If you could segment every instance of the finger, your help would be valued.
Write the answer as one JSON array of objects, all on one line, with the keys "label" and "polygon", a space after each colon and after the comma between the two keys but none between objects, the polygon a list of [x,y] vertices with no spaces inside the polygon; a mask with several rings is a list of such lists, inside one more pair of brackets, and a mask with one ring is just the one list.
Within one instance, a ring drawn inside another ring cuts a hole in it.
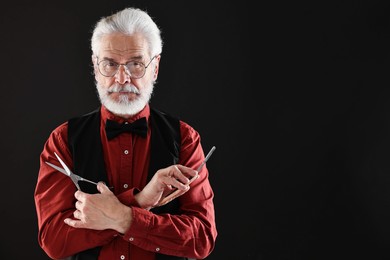
[{"label": "finger", "polygon": [[77,210],[73,212],[74,219],[75,218],[81,220],[81,215],[82,215],[81,211]]},{"label": "finger", "polygon": [[[173,165],[173,171],[168,175],[174,177],[175,180],[179,180],[181,183],[186,184],[190,181],[189,180],[178,167],[177,165]],[[175,187],[177,186],[175,185],[174,185]]]},{"label": "finger", "polygon": [[[168,172],[165,173],[165,176],[163,176],[163,182],[165,186],[169,190],[173,188],[179,189],[181,190],[185,190],[189,188],[188,185],[194,181],[197,177],[198,176],[197,171],[191,169],[187,167],[179,165],[171,165],[173,166],[167,168]],[[195,176],[190,177],[191,179],[184,175],[180,169],[187,172],[189,170]]]},{"label": "finger", "polygon": [[111,192],[110,190],[104,182],[100,181],[99,183],[98,181],[97,188],[100,193],[104,193]]},{"label": "finger", "polygon": [[191,168],[178,164],[174,165],[176,169],[178,169],[182,174],[186,176],[194,177],[199,174],[198,173],[197,171]]},{"label": "finger", "polygon": [[191,178],[190,179],[188,185],[190,184],[195,180],[199,178],[199,175],[197,171],[196,174],[196,175]]},{"label": "finger", "polygon": [[192,169],[182,165],[174,165],[174,168],[180,171],[182,175],[184,173],[185,173],[190,175],[190,179],[189,177],[188,181],[183,181],[184,184],[188,185],[192,183],[195,180],[199,178],[199,174],[198,171]]},{"label": "finger", "polygon": [[77,228],[83,228],[84,226],[84,225],[81,221],[77,220],[74,220],[70,218],[66,218],[65,220],[64,218],[64,223],[72,227]]},{"label": "finger", "polygon": [[180,173],[172,173],[176,171],[177,171],[174,167],[170,167],[169,172],[163,175],[161,180],[163,185],[164,185],[163,189],[166,190],[179,189],[184,190],[186,185],[189,181],[188,178],[187,178],[179,172]]},{"label": "finger", "polygon": [[82,208],[82,202],[80,201],[76,201],[75,206],[76,209],[81,210]]},{"label": "finger", "polygon": [[86,193],[83,192],[79,190],[77,190],[74,195],[75,198],[79,201],[83,202],[85,201]]},{"label": "finger", "polygon": [[187,186],[188,188],[185,190],[177,190],[165,197],[158,203],[158,206],[161,206],[166,204],[176,198],[182,195],[188,191],[189,189],[189,186]]},{"label": "finger", "polygon": [[170,179],[166,182],[171,186],[175,187],[176,189],[185,190],[189,188],[189,179],[185,177],[184,176],[185,181],[183,181],[183,182],[175,178],[168,178]]}]

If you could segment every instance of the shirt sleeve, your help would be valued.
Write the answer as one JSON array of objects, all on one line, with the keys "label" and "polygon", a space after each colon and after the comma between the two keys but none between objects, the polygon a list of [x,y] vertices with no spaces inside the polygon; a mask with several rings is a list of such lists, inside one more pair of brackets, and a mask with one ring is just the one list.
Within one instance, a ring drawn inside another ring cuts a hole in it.
[{"label": "shirt sleeve", "polygon": [[55,157],[54,152],[58,154],[71,169],[72,165],[71,155],[67,145],[67,123],[64,123],[55,129],[50,135],[44,146],[43,150],[40,156],[40,167],[36,186],[34,196],[38,220],[38,241],[43,250],[52,258],[58,259],[67,257],[88,249],[107,244],[119,234],[113,230],[105,230],[101,231],[85,229],[79,229],[71,227],[64,223],[65,218],[73,217],[73,213],[75,210],[75,201],[74,194],[77,190],[70,178],[54,169],[45,163],[47,161],[60,166]]},{"label": "shirt sleeve", "polygon": [[[199,174],[199,178],[192,183],[190,190],[178,198],[180,201],[180,211],[178,215],[168,214],[164,214],[158,215],[146,210],[132,206],[133,221],[128,231],[124,234],[123,238],[133,244],[143,249],[169,255],[173,255],[201,259],[207,257],[212,251],[214,247],[217,234],[213,200],[214,194],[208,178],[209,173],[207,167],[203,167]],[[205,157],[202,147],[199,133],[187,124],[181,121],[181,135],[182,139],[180,155],[180,164],[197,169]]]}]

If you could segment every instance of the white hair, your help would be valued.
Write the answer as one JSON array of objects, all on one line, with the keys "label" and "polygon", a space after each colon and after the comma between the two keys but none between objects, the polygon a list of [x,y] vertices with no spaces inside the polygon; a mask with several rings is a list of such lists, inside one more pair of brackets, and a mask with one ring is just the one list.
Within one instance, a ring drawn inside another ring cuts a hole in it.
[{"label": "white hair", "polygon": [[91,40],[91,49],[94,56],[95,56],[99,53],[102,37],[108,34],[117,33],[122,33],[126,35],[132,35],[136,33],[141,33],[145,38],[148,44],[150,58],[162,53],[162,47],[163,43],[161,37],[161,31],[153,20],[146,11],[141,10],[137,8],[126,8],[111,15],[100,19],[96,24],[94,28]]}]

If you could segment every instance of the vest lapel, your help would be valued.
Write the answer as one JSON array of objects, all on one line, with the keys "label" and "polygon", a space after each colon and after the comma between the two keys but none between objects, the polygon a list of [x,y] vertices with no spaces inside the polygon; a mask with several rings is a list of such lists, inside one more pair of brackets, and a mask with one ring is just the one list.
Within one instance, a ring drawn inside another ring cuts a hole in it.
[{"label": "vest lapel", "polygon": [[[79,118],[74,118],[68,121],[68,140],[71,152],[73,156],[74,169],[76,173],[85,178],[95,182],[104,181],[109,186],[110,186],[108,182],[103,155],[102,145],[100,135],[100,108],[90,113]],[[96,185],[85,182],[78,182],[82,191],[92,194],[97,193]]]}]

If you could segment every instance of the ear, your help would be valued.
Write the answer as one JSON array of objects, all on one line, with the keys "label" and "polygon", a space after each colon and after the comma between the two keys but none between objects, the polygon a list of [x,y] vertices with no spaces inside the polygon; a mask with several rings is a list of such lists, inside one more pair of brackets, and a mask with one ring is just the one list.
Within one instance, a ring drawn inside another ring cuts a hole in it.
[{"label": "ear", "polygon": [[154,73],[153,77],[153,81],[156,81],[158,76],[159,69],[159,65],[161,57],[161,55],[157,55],[159,56],[156,56],[155,61],[154,72],[152,73]]},{"label": "ear", "polygon": [[97,79],[98,71],[97,62],[97,58],[94,54],[93,56],[92,54],[91,59],[93,67],[93,71],[96,81]]}]

